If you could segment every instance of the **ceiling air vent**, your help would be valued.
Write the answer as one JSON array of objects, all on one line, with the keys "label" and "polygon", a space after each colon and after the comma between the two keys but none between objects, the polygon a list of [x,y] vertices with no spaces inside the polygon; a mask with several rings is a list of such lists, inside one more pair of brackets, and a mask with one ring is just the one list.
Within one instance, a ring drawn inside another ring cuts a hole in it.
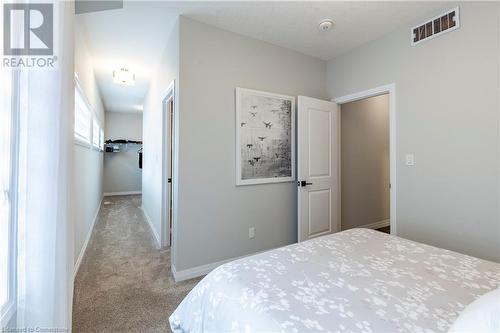
[{"label": "ceiling air vent", "polygon": [[459,15],[459,7],[435,17],[428,21],[415,27],[411,31],[411,44],[415,45],[427,40],[431,39],[435,37],[459,28],[460,24]]}]

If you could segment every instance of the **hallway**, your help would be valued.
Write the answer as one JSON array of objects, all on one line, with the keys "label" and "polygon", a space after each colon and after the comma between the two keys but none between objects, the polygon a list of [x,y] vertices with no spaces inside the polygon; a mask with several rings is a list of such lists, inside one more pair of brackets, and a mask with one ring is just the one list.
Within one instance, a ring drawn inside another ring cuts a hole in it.
[{"label": "hallway", "polygon": [[148,226],[141,209],[141,196],[117,196],[104,198],[94,230],[78,273],[75,280],[73,308],[73,332],[152,332],[169,332],[168,318],[184,297],[200,279],[196,279],[175,283],[170,270],[170,249],[162,250],[156,249]]}]

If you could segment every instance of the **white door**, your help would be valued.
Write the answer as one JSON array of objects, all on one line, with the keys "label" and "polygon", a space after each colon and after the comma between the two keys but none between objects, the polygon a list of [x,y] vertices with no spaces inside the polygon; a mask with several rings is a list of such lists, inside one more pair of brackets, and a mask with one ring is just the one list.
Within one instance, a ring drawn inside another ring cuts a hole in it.
[{"label": "white door", "polygon": [[337,207],[338,191],[338,118],[337,104],[331,102],[303,96],[298,96],[298,238],[299,242],[312,238],[340,231],[338,220],[339,216]]}]

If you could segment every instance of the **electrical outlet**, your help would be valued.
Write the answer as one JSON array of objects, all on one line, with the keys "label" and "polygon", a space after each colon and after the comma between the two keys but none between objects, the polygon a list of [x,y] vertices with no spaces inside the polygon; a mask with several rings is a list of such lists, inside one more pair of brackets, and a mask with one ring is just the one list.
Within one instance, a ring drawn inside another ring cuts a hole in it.
[{"label": "electrical outlet", "polygon": [[406,157],[406,165],[409,166],[414,166],[415,163],[414,156],[413,154],[407,154]]},{"label": "electrical outlet", "polygon": [[255,238],[255,227],[251,227],[248,229],[248,233],[249,239],[251,239]]}]

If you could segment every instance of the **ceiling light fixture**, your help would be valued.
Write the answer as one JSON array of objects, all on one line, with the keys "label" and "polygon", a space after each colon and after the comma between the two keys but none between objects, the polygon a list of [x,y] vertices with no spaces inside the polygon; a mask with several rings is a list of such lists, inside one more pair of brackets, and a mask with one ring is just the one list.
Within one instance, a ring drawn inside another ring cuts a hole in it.
[{"label": "ceiling light fixture", "polygon": [[135,84],[135,74],[128,69],[128,68],[123,67],[113,71],[113,82],[119,84],[121,84],[130,86],[134,86]]},{"label": "ceiling light fixture", "polygon": [[332,29],[334,25],[334,22],[330,19],[325,19],[319,22],[319,30],[322,31],[328,31]]}]

